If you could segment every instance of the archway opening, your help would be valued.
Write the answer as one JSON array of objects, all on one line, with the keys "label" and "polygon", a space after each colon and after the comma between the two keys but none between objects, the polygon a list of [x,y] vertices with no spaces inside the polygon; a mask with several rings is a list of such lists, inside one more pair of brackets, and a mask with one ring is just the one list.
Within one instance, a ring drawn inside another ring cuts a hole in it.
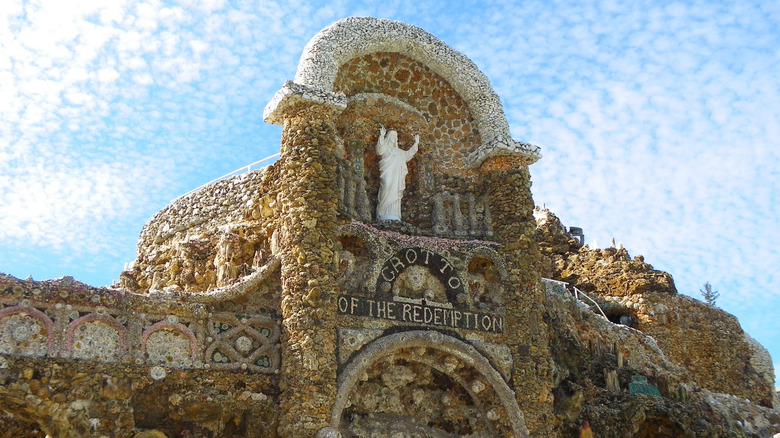
[{"label": "archway opening", "polygon": [[443,436],[511,436],[524,437],[528,435],[523,416],[518,407],[514,393],[486,358],[469,345],[459,339],[434,331],[417,330],[391,334],[377,339],[363,348],[340,372],[339,388],[331,415],[331,427],[340,430],[344,436]]},{"label": "archway opening", "polygon": [[365,381],[361,378],[350,395],[349,404],[342,415],[342,430],[345,437],[370,436],[374,437],[413,436],[446,437],[457,436],[493,436],[480,402],[472,398],[468,391],[449,375],[424,363],[408,359],[406,354],[395,354],[378,361],[365,372]]}]

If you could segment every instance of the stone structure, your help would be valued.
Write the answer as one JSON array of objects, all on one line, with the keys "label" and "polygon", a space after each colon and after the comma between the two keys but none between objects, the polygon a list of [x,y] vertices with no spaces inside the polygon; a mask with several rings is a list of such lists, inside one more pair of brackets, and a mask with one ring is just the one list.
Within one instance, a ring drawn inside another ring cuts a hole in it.
[{"label": "stone structure", "polygon": [[[294,81],[288,81],[265,108],[265,121],[283,125],[280,160],[268,168],[219,182],[179,199],[154,216],[140,232],[137,260],[121,274],[119,287],[95,289],[68,278],[41,283],[0,276],[0,420],[13,436],[64,436],[449,437],[563,437],[586,433],[602,437],[766,437],[780,431],[771,363],[766,351],[742,332],[733,316],[676,294],[671,277],[618,249],[590,250],[572,237],[549,212],[534,211],[528,166],[540,158],[539,148],[512,140],[498,97],[473,63],[424,31],[400,22],[352,17],[323,30],[306,46]],[[393,126],[404,145],[419,133],[419,151],[409,163],[401,205],[404,221],[374,221],[381,175],[375,146],[382,126]],[[582,303],[580,289],[591,295],[607,316]],[[692,329],[704,317],[719,330]]]}]

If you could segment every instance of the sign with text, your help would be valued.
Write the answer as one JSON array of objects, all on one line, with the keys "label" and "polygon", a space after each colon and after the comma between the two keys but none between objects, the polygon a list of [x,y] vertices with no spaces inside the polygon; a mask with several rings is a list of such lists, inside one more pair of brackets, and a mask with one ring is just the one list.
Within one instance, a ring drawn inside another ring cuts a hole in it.
[{"label": "sign with text", "polygon": [[432,326],[474,330],[492,333],[504,333],[504,320],[502,316],[435,306],[397,301],[378,299],[371,299],[364,297],[344,295],[338,295],[338,313],[343,315],[360,316]]},{"label": "sign with text", "polygon": [[392,286],[396,279],[408,268],[412,266],[423,266],[444,285],[446,294],[449,302],[456,303],[458,295],[464,293],[464,284],[451,263],[441,255],[429,249],[418,247],[409,247],[401,250],[384,263],[377,281],[376,289],[380,296],[386,298],[392,297],[391,292]]}]

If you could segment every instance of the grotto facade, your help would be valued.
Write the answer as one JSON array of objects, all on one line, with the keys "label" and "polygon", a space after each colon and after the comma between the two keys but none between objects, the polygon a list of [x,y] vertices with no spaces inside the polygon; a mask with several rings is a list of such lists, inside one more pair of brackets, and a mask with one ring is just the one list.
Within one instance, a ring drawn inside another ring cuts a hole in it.
[{"label": "grotto facade", "polygon": [[[405,23],[369,18],[348,18],[321,31],[305,46],[294,80],[286,82],[264,110],[264,121],[283,126],[279,161],[268,167],[214,183],[174,201],[150,220],[140,232],[137,257],[113,288],[93,288],[69,278],[39,282],[0,275],[0,419],[13,436],[226,437],[576,437],[771,437],[780,430],[771,359],[765,350],[742,331],[734,316],[677,293],[671,276],[618,248],[592,249],[582,245],[551,212],[533,208],[529,166],[541,158],[539,147],[512,140],[499,98],[474,63],[425,31]],[[394,147],[409,151],[397,197],[401,220],[376,220],[381,180],[379,138],[394,131]]]}]

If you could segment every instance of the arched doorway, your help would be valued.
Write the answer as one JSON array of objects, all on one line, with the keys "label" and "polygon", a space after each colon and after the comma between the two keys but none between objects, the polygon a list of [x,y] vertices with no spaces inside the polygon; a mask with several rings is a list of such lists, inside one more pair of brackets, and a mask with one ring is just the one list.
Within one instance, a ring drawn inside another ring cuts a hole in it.
[{"label": "arched doorway", "polygon": [[344,437],[359,436],[420,436],[527,437],[528,433],[513,392],[488,360],[473,347],[458,339],[435,331],[416,330],[391,334],[377,339],[357,353],[341,372],[336,400],[331,412],[331,427],[341,432]]}]

